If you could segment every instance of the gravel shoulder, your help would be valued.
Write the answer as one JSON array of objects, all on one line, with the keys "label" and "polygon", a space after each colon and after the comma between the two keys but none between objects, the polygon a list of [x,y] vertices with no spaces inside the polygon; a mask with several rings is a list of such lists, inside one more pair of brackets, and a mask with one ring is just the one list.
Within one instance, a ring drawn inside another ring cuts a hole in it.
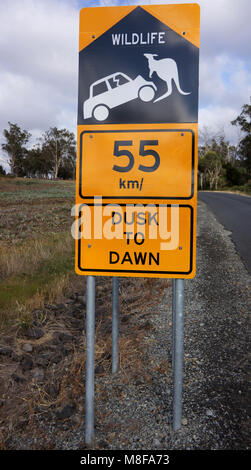
[{"label": "gravel shoulder", "polygon": [[[95,440],[92,449],[119,450],[157,450],[245,450],[249,448],[248,393],[248,316],[251,304],[251,280],[231,239],[231,234],[222,227],[203,202],[198,204],[197,275],[193,280],[185,280],[184,380],[183,385],[183,426],[177,433],[172,430],[172,370],[171,355],[172,333],[171,323],[172,315],[172,297],[171,280],[156,279],[151,283],[140,280],[129,280],[124,278],[120,279],[120,337],[122,354],[120,371],[112,376],[109,369],[110,360],[108,352],[96,351],[97,355],[106,357],[103,368],[97,363],[95,382]],[[57,370],[65,374],[65,382],[68,395],[74,403],[59,411],[54,406],[42,408],[25,422],[19,434],[14,428],[5,445],[5,449],[59,449],[72,450],[85,449],[83,420],[84,408],[84,392],[82,382],[84,378],[84,366],[80,364],[75,369],[80,381],[77,398],[73,395],[74,381],[67,381],[67,376],[72,370],[72,354],[68,346],[67,357],[52,361],[55,375]],[[73,299],[71,303],[62,305],[62,312],[57,308],[55,313],[60,320],[61,331],[71,321],[84,323],[82,316],[83,307]],[[111,335],[110,322],[104,302],[104,288],[99,295],[98,326],[100,339],[106,334]],[[84,345],[80,336],[74,347],[74,354],[84,354]],[[66,352],[65,342],[57,336],[53,354],[63,345]],[[24,372],[24,377],[30,377],[32,369]],[[106,319],[102,327],[101,320],[102,315]],[[45,377],[50,372],[44,367]],[[125,297],[126,292],[133,298]]]}]

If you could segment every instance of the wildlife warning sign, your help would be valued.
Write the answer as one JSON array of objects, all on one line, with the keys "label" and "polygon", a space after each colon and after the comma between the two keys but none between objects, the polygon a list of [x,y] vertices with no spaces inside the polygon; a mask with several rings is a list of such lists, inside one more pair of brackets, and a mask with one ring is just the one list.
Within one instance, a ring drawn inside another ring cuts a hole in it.
[{"label": "wildlife warning sign", "polygon": [[[76,269],[79,274],[90,274],[163,277],[193,277],[195,273],[195,236],[196,232],[198,101],[199,29],[199,7],[196,3],[175,5],[160,5],[84,8],[80,12],[78,116],[78,149],[76,203]],[[128,206],[132,210],[132,205],[136,205],[132,224],[128,227]],[[98,223],[96,215],[102,209],[102,215]],[[174,235],[173,221],[178,234]],[[141,217],[136,216],[141,207]],[[144,231],[139,223],[144,221]],[[109,224],[111,234],[106,231]],[[161,225],[165,223],[166,233]],[[155,239],[148,235],[155,233]],[[164,206],[167,212],[163,217]],[[110,226],[107,218],[110,213]],[[149,216],[149,210],[155,214]]]}]

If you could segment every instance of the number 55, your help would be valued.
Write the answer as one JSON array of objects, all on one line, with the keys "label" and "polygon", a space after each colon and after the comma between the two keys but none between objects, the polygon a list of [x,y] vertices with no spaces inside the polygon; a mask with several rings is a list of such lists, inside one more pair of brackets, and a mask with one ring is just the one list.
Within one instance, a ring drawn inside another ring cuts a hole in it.
[{"label": "number 55", "polygon": [[[158,146],[158,140],[141,140],[140,142],[139,155],[144,156],[142,157],[149,156],[153,156],[155,160],[152,166],[139,165],[138,168],[140,171],[147,172],[152,172],[157,170],[160,164],[160,157],[156,150],[152,149],[145,149],[146,146]],[[132,153],[126,149],[120,149],[120,147],[131,146],[133,145],[133,141],[114,141],[114,156],[118,157],[123,156],[127,156],[129,160],[127,166],[122,166],[114,165],[113,168],[114,171],[123,172],[128,172],[133,168],[134,164],[134,157]]]}]

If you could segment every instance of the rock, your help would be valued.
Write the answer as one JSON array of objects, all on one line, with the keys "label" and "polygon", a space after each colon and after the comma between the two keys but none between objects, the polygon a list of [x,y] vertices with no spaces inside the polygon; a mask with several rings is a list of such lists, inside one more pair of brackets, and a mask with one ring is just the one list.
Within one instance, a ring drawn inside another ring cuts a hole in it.
[{"label": "rock", "polygon": [[57,397],[59,392],[59,388],[54,384],[49,383],[48,385],[47,383],[46,389],[46,393],[48,393],[48,394],[51,398],[55,398]]},{"label": "rock", "polygon": [[0,355],[6,356],[10,356],[8,357],[12,356],[13,351],[10,347],[2,345],[0,347]]},{"label": "rock", "polygon": [[76,319],[77,318],[72,318],[70,321],[71,324],[73,328],[75,328],[79,330],[83,329],[84,327],[84,320]]},{"label": "rock", "polygon": [[33,351],[33,347],[31,343],[25,343],[22,345],[22,349],[24,352],[28,352],[29,353]]},{"label": "rock", "polygon": [[141,375],[140,378],[139,376],[135,382],[135,385],[138,386],[143,385],[145,382],[143,377]]},{"label": "rock", "polygon": [[96,366],[95,371],[96,374],[101,374],[105,372],[105,371],[104,367],[100,364]]},{"label": "rock", "polygon": [[[103,316],[101,315],[105,316],[107,312],[107,307],[106,307],[102,305],[97,305],[96,310],[96,315],[99,316]],[[103,304],[103,301],[102,302]]]},{"label": "rock", "polygon": [[82,304],[80,303],[75,303],[74,308],[81,309],[82,309]]},{"label": "rock", "polygon": [[183,418],[182,421],[182,425],[186,426],[188,423],[187,419],[185,418]]},{"label": "rock", "polygon": [[86,306],[86,300],[85,296],[78,296],[78,301],[79,301],[81,305]]},{"label": "rock", "polygon": [[27,371],[32,369],[33,365],[33,361],[31,357],[27,354],[28,355],[23,355],[20,362],[20,366],[23,372]]},{"label": "rock", "polygon": [[153,446],[157,448],[159,448],[161,445],[160,441],[158,439],[154,439],[153,442]]},{"label": "rock", "polygon": [[56,413],[58,419],[65,419],[70,418],[73,414],[76,408],[74,403],[70,403],[65,405]]},{"label": "rock", "polygon": [[36,358],[36,365],[43,368],[46,368],[49,364],[51,360],[51,355],[50,353],[47,353],[43,354],[39,354]]},{"label": "rock", "polygon": [[98,443],[98,447],[101,448],[107,448],[108,447],[108,443],[104,440],[101,439]]},{"label": "rock", "polygon": [[73,346],[70,344],[64,344],[62,347],[61,352],[62,350],[62,355],[65,356],[71,353],[72,351],[73,353]]},{"label": "rock", "polygon": [[112,357],[111,353],[106,351],[107,352],[102,353],[101,358],[101,359],[106,360],[110,360]]},{"label": "rock", "polygon": [[34,379],[40,381],[44,379],[44,373],[43,369],[37,368],[36,367],[33,371],[33,375]]},{"label": "rock", "polygon": [[59,335],[59,340],[64,343],[67,342],[71,342],[73,340],[73,336],[72,335],[68,333],[60,332]]},{"label": "rock", "polygon": [[127,323],[130,319],[131,318],[127,315],[123,315],[121,318],[121,322],[123,323]]},{"label": "rock", "polygon": [[66,306],[65,305],[64,303],[60,303],[56,305],[58,310],[64,310]]},{"label": "rock", "polygon": [[56,364],[60,362],[62,359],[62,355],[60,353],[57,353],[53,354],[51,358],[51,362],[52,364]]},{"label": "rock", "polygon": [[139,329],[142,330],[142,329],[147,330],[152,329],[152,323],[149,321],[147,321],[145,322],[139,326]]},{"label": "rock", "polygon": [[64,343],[69,342],[73,340],[73,336],[67,333],[61,332],[54,332],[53,336],[53,340],[54,344]]},{"label": "rock", "polygon": [[210,417],[215,417],[215,416],[214,412],[210,409],[206,410],[206,415]]},{"label": "rock", "polygon": [[82,310],[82,308],[80,312],[77,308],[77,310],[73,310],[71,313],[71,314],[74,318],[81,319],[81,320],[84,319],[84,315]]},{"label": "rock", "polygon": [[4,336],[4,340],[5,344],[12,345],[14,345],[14,337],[12,336]]},{"label": "rock", "polygon": [[26,337],[27,337],[31,339],[38,339],[44,336],[45,333],[41,327],[29,327],[26,332]]},{"label": "rock", "polygon": [[47,309],[51,309],[55,308],[55,306],[51,304],[44,304],[45,308]]},{"label": "rock", "polygon": [[13,361],[19,362],[20,357],[19,357],[18,353],[17,355],[14,351],[12,351],[11,358]]},{"label": "rock", "polygon": [[11,376],[11,377],[15,382],[20,383],[24,383],[26,381],[24,377],[17,375],[19,374],[13,373]]},{"label": "rock", "polygon": [[106,289],[106,287],[102,285],[98,285],[96,288],[98,293],[100,292],[101,293],[105,291]]}]

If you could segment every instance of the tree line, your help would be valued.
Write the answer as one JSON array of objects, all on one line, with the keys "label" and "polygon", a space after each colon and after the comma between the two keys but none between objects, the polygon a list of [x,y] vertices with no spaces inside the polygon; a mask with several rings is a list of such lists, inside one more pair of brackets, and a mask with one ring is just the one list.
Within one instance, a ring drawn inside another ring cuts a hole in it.
[{"label": "tree line", "polygon": [[[30,132],[22,129],[16,124],[8,122],[9,128],[3,130],[3,134],[5,142],[2,145],[2,149],[8,157],[8,161],[11,175],[18,177],[58,178],[67,179],[74,179],[76,168],[76,142],[74,134],[66,129],[59,129],[56,127],[52,127],[41,135],[43,136],[37,140],[37,144],[31,148],[28,148],[31,137]],[[5,174],[5,170],[0,165],[0,174]]]},{"label": "tree line", "polygon": [[[54,127],[43,133],[36,145],[29,149],[28,146],[31,136],[27,130],[23,130],[16,124],[9,122],[9,129],[4,129],[3,133],[5,141],[2,145],[2,150],[8,155],[11,174],[15,176],[28,177],[74,179],[76,170],[76,143],[74,134],[66,129],[58,129]],[[242,107],[240,115],[230,123],[239,128],[241,135],[238,145],[234,146],[225,140],[223,133],[214,134],[206,128],[200,130],[200,139],[202,143],[198,149],[199,162],[198,167],[198,189],[206,189],[215,190],[226,187],[241,186],[247,185],[251,192],[251,106],[246,104]],[[0,175],[6,173],[0,164]]]},{"label": "tree line", "polygon": [[251,105],[244,104],[238,117],[230,123],[234,126],[238,126],[241,136],[239,142],[236,146],[230,145],[221,132],[215,135],[205,127],[200,133],[200,138],[202,142],[198,149],[198,155],[199,159],[198,168],[198,189],[204,189],[217,190],[225,187],[246,186],[249,191],[251,191]]}]

